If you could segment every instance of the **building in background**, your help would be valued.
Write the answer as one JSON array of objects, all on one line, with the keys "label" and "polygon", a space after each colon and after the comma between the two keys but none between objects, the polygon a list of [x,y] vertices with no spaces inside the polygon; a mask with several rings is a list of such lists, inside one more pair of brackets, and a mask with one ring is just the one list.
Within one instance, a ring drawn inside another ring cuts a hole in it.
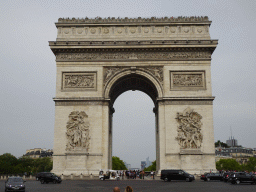
[{"label": "building in background", "polygon": [[216,157],[215,160],[217,161],[221,159],[225,159],[229,158],[236,159],[237,162],[241,164],[244,164],[248,162],[249,161],[249,157],[255,157],[255,150],[251,148],[239,147],[234,147],[226,148],[219,147],[215,148],[215,153]]},{"label": "building in background", "polygon": [[127,170],[130,170],[131,166],[131,164],[129,164],[124,161],[125,167],[126,165]]},{"label": "building in background", "polygon": [[150,157],[146,158],[146,167],[148,167],[152,165],[152,163],[153,162],[149,161],[149,158]]},{"label": "building in background", "polygon": [[146,161],[141,161],[141,169],[142,171],[145,167],[146,169]]},{"label": "building in background", "polygon": [[52,159],[53,151],[52,149],[47,149],[49,150],[39,148],[36,148],[32,149],[26,150],[26,154],[22,156],[27,156],[34,159],[46,157],[51,157]]},{"label": "building in background", "polygon": [[230,140],[230,137],[229,140],[226,140],[226,144],[230,147],[234,147],[238,146],[238,142],[235,138],[234,140],[234,135],[232,139],[232,135]]}]

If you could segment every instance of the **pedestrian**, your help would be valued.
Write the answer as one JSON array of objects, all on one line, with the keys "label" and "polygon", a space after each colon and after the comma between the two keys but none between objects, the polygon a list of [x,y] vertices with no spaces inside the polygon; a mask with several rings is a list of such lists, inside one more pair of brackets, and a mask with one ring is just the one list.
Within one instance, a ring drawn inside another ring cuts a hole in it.
[{"label": "pedestrian", "polygon": [[134,176],[135,180],[136,178],[137,174],[136,176],[136,171],[134,169]]},{"label": "pedestrian", "polygon": [[122,171],[122,180],[124,180],[124,171]]},{"label": "pedestrian", "polygon": [[151,178],[153,178],[153,169],[151,172]]},{"label": "pedestrian", "polygon": [[128,180],[129,178],[129,171],[126,171],[126,176]]},{"label": "pedestrian", "polygon": [[120,192],[120,188],[118,187],[114,187],[113,192]]},{"label": "pedestrian", "polygon": [[131,186],[128,186],[125,188],[125,192],[134,192]]},{"label": "pedestrian", "polygon": [[153,179],[154,181],[155,172],[153,172]]},{"label": "pedestrian", "polygon": [[142,173],[142,177],[144,181],[144,177],[145,173],[143,169]]}]

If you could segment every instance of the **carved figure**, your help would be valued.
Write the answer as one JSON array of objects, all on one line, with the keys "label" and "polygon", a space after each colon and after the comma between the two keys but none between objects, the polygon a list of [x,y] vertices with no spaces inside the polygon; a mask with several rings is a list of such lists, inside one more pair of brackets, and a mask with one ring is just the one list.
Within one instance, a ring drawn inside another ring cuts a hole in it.
[{"label": "carved figure", "polygon": [[182,113],[177,113],[177,115],[176,119],[179,124],[178,127],[178,134],[176,138],[176,140],[178,140],[180,146],[185,149],[186,148],[200,148],[203,138],[200,132],[201,130],[202,123],[201,122],[202,116],[196,112],[195,112],[189,107]]},{"label": "carved figure", "polygon": [[67,129],[66,135],[67,137],[66,151],[74,150],[77,148],[84,148],[88,150],[89,148],[89,142],[90,138],[89,133],[89,123],[87,122],[85,122],[85,118],[89,117],[88,116],[85,112],[81,111],[82,112],[76,111],[72,111],[69,116],[69,120],[66,127]]},{"label": "carved figure", "polygon": [[67,88],[81,88],[83,87],[90,88],[94,87],[94,76],[90,75],[65,75],[65,82],[64,87]]},{"label": "carved figure", "polygon": [[184,86],[186,87],[193,86],[191,87],[196,86],[203,86],[202,74],[176,74],[178,75],[173,75],[173,85],[176,86]]}]

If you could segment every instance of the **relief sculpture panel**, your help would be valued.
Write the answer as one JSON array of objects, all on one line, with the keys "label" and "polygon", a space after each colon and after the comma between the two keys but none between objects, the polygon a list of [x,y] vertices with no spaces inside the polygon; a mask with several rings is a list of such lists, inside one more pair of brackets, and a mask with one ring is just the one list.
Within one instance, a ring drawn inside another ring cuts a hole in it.
[{"label": "relief sculpture panel", "polygon": [[183,113],[179,113],[178,111],[176,119],[178,123],[178,128],[177,130],[178,134],[176,138],[176,141],[177,139],[179,144],[182,150],[187,148],[190,149],[196,149],[201,147],[201,142],[202,144],[203,137],[201,133],[201,128],[202,124],[201,122],[202,116],[196,112],[194,112],[189,106]]},{"label": "relief sculpture panel", "polygon": [[89,123],[87,120],[88,116],[84,111],[78,112],[80,111],[72,111],[69,116],[69,120],[67,123],[66,130],[67,128],[66,135],[67,139],[66,150],[68,151],[85,150],[89,151],[88,150],[90,146],[89,124]]},{"label": "relief sculpture panel", "polygon": [[205,71],[171,71],[170,74],[171,84],[170,82],[171,88],[171,90],[192,90],[202,90],[206,89],[205,84]]},{"label": "relief sculpture panel", "polygon": [[62,84],[62,90],[66,91],[79,90],[96,90],[96,72],[90,73],[80,72],[76,73],[68,72],[63,72],[63,74],[62,79],[63,77]]}]

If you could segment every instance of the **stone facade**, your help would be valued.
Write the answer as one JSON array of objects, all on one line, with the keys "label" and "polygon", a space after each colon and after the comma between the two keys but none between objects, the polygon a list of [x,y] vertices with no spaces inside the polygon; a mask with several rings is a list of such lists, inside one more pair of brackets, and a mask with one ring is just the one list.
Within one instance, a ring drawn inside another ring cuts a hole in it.
[{"label": "stone facade", "polygon": [[112,120],[114,111],[113,104],[119,95],[128,90],[141,90],[151,97],[155,105],[154,109],[156,124],[156,158],[158,175],[162,169],[183,169],[192,173],[196,173],[215,169],[215,157],[213,123],[213,99],[211,85],[211,56],[219,41],[210,39],[209,30],[211,22],[207,17],[179,17],[177,18],[139,18],[133,19],[127,18],[61,19],[56,23],[57,29],[57,40],[49,42],[50,47],[56,57],[57,75],[56,83],[55,114],[53,173],[67,175],[97,175],[100,169],[108,169],[112,167]]}]

